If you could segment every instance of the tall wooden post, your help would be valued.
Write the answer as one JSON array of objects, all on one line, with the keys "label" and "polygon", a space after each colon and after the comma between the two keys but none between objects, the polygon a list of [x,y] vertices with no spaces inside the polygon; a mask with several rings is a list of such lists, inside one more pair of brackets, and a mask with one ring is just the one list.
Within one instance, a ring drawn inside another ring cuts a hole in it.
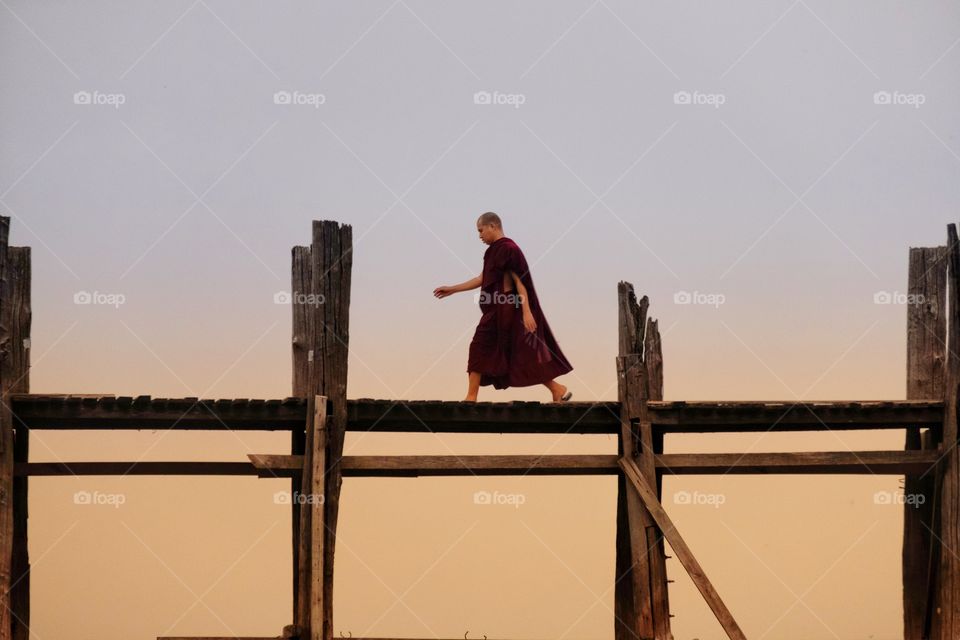
[{"label": "tall wooden post", "polygon": [[[944,397],[946,364],[947,262],[946,247],[910,248],[908,274],[906,399],[940,399]],[[926,628],[930,581],[931,539],[935,474],[922,474],[906,474],[904,482],[904,496],[924,496],[923,501],[905,500],[904,505],[902,563],[904,640],[923,640],[928,637]],[[906,429],[905,450],[936,448],[930,430],[921,433],[918,427]]]},{"label": "tall wooden post", "polygon": [[[31,253],[29,247],[9,247],[8,257],[11,288],[10,298],[13,315],[11,330],[10,355],[13,361],[12,368],[16,376],[11,384],[10,393],[29,393],[30,337],[32,319],[31,296]],[[30,567],[28,549],[28,476],[14,476],[13,483],[13,544],[11,568],[12,586],[10,596],[12,635],[13,640],[29,640],[30,608]],[[29,461],[29,429],[15,418],[14,433],[14,463],[25,463]]]},{"label": "tall wooden post", "polygon": [[[292,252],[291,297],[292,319],[292,396],[309,399],[309,366],[307,358],[312,335],[313,315],[307,311],[308,306],[297,301],[311,290],[312,269],[310,263],[310,247],[294,246]],[[292,538],[293,620],[299,623],[302,607],[300,596],[300,582],[303,578],[300,569],[300,503],[292,498]],[[292,429],[291,434],[291,455],[304,455],[306,450],[306,429]],[[301,478],[291,478],[291,498],[295,497],[301,490]]]},{"label": "tall wooden post", "polygon": [[307,499],[300,508],[300,542],[298,574],[301,578],[298,587],[301,600],[298,604],[302,620],[298,625],[298,637],[302,640],[315,640],[332,637],[324,634],[324,629],[330,627],[324,620],[326,605],[324,560],[326,519],[325,508],[326,451],[327,397],[315,396],[308,399],[307,424],[303,471],[301,479],[301,495]]},{"label": "tall wooden post", "polygon": [[15,444],[15,428],[10,396],[27,388],[27,376],[29,368],[29,336],[31,319],[29,249],[9,247],[10,218],[3,215],[0,219],[0,640],[9,640],[14,637],[26,639],[29,620],[29,602],[28,577],[23,577],[29,566],[26,552],[26,482],[14,482]]},{"label": "tall wooden post", "polygon": [[960,456],[957,451],[958,433],[958,393],[960,389],[960,360],[957,356],[956,346],[960,343],[960,244],[955,223],[948,226],[947,259],[947,286],[949,301],[947,319],[948,352],[944,402],[944,421],[942,431],[942,456],[938,465],[936,487],[938,499],[934,506],[935,514],[935,529],[938,533],[939,548],[934,557],[936,572],[933,587],[931,618],[931,638],[954,640],[960,636],[960,558],[956,555],[960,545]]},{"label": "tall wooden post", "polygon": [[[662,534],[651,515],[637,494],[627,488],[625,478],[622,473],[618,478],[615,604],[615,640],[671,640],[664,546]],[[661,483],[655,468],[657,446],[662,452],[662,440],[654,438],[652,425],[647,414],[647,399],[662,399],[663,390],[662,357],[656,321],[646,319],[649,302],[645,295],[638,303],[631,283],[620,282],[618,286],[619,354],[617,358],[618,392],[621,414],[621,432],[619,456],[627,455],[634,459],[648,483],[656,487],[659,499]]]},{"label": "tall wooden post", "polygon": [[[303,632],[301,639],[319,640],[332,638],[333,604],[333,570],[339,496],[342,479],[340,470],[347,414],[346,393],[349,332],[349,312],[352,263],[352,227],[332,221],[314,221],[311,247],[294,248],[293,300],[295,325],[294,345],[295,389],[305,391],[308,401],[315,396],[326,396],[333,410],[326,416],[323,442],[317,442],[306,432],[306,446],[323,446],[324,476],[323,540],[314,539],[314,532],[319,530],[309,516],[311,510],[301,506],[299,513],[298,577],[295,622]],[[322,628],[311,622],[311,604],[319,601],[322,607]],[[320,598],[310,578],[319,566],[323,577]],[[313,450],[311,460],[319,459],[320,454]],[[313,420],[308,416],[308,427],[313,427]],[[298,314],[304,314],[308,317],[297,320]],[[305,464],[304,477],[309,475]]]}]

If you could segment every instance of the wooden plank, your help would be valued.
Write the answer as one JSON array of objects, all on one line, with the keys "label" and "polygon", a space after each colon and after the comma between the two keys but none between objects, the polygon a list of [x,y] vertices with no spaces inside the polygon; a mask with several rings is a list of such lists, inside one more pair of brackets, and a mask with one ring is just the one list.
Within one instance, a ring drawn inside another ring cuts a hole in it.
[{"label": "wooden plank", "polygon": [[687,545],[658,500],[653,489],[642,476],[642,472],[633,460],[626,455],[620,459],[620,465],[631,484],[658,525],[680,561],[728,636],[732,640],[747,640],[745,636],[703,570],[693,553]]},{"label": "wooden plank", "polygon": [[[12,312],[12,323],[10,327],[10,373],[13,377],[8,388],[9,394],[29,392],[30,344],[32,317],[31,294],[31,253],[29,247],[8,247],[9,304]],[[13,539],[11,566],[10,606],[11,610],[11,637],[15,640],[29,640],[30,608],[30,565],[28,547],[28,477],[14,477],[12,483]],[[14,441],[13,446],[14,472],[17,463],[27,462],[29,458],[29,431],[11,414]]]},{"label": "wooden plank", "polygon": [[[945,389],[946,351],[947,254],[945,246],[925,248],[910,248],[908,273],[906,392],[907,399],[943,398]],[[923,640],[928,607],[932,520],[935,474],[924,472],[916,474],[906,474],[904,482],[904,495],[925,495],[923,504],[904,503],[903,539],[901,559],[902,567],[904,640]],[[905,450],[921,450],[923,440],[931,441],[929,437],[922,438],[919,426],[906,429]]]}]

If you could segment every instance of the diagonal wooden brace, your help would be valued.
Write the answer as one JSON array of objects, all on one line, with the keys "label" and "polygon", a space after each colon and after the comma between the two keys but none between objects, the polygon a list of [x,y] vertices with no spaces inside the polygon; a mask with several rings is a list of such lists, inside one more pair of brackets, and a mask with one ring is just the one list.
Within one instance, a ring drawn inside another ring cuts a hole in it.
[{"label": "diagonal wooden brace", "polygon": [[686,544],[657,498],[657,494],[643,477],[639,468],[630,457],[626,456],[619,459],[619,464],[629,482],[635,488],[648,511],[662,531],[664,537],[670,544],[677,556],[715,615],[729,638],[733,640],[746,640],[746,637],[723,602],[690,549]]}]

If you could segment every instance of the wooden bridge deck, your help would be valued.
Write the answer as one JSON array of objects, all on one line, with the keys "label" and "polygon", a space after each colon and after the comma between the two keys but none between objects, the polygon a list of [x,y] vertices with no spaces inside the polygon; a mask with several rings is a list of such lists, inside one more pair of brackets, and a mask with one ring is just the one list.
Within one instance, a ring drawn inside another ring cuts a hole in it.
[{"label": "wooden bridge deck", "polygon": [[[289,430],[304,428],[307,402],[302,398],[268,399],[222,399],[172,398],[31,394],[12,395],[13,414],[30,429],[80,429]],[[941,428],[943,420],[943,401],[928,400],[876,401],[816,401],[796,402],[788,401],[648,401],[651,424],[664,433],[799,431],[863,429]],[[347,400],[347,430],[376,432],[620,434],[619,403],[611,401],[551,403],[527,402],[476,402],[370,399]]]},{"label": "wooden bridge deck", "polygon": [[[283,430],[304,429],[307,401],[294,397],[273,400],[172,398],[22,394],[12,397],[13,413],[28,429],[92,429]],[[621,424],[617,402],[481,402],[477,403],[411,400],[349,399],[347,431],[463,433],[620,434]],[[943,402],[911,399],[907,401],[723,402],[649,401],[648,408],[653,427],[661,433],[818,431],[822,430],[931,428],[939,431],[943,421]],[[920,450],[747,453],[659,453],[654,467],[665,475],[694,474],[762,474],[773,473],[892,474],[925,473],[942,455],[937,449]],[[343,477],[392,477],[491,475],[617,475],[619,468],[617,455],[573,455],[401,456],[345,456],[340,463]],[[100,475],[253,475],[263,477],[293,477],[304,467],[302,455],[251,454],[249,461],[213,462],[44,462],[16,463],[17,476]]]}]

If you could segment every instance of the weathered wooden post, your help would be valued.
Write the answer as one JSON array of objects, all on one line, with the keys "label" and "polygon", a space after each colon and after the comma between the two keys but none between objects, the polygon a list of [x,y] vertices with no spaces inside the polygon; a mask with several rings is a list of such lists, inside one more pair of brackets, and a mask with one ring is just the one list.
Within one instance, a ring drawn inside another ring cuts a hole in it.
[{"label": "weathered wooden post", "polygon": [[27,477],[14,479],[15,461],[26,461],[28,438],[27,429],[16,431],[10,395],[29,391],[29,355],[31,318],[30,295],[30,248],[9,247],[10,218],[3,215],[0,219],[0,640],[28,639],[29,609],[29,560],[27,554]]},{"label": "weathered wooden post", "polygon": [[[617,529],[616,535],[615,640],[671,640],[665,555],[663,538],[655,522],[637,494],[626,486],[625,477],[621,474],[618,479]],[[621,433],[619,455],[629,455],[635,459],[644,476],[660,497],[661,483],[655,468],[655,454],[662,453],[662,439],[654,437],[652,425],[647,415],[647,400],[663,399],[662,356],[657,321],[646,318],[649,302],[645,295],[638,303],[631,283],[621,281],[618,285],[619,353],[617,359],[618,393],[621,415]]]},{"label": "weathered wooden post", "polygon": [[[307,306],[298,302],[297,292],[309,292],[312,273],[310,263],[310,247],[294,246],[292,252],[291,297],[292,321],[292,396],[309,400],[309,365],[307,359],[308,348],[306,345],[311,343],[313,314],[307,312]],[[299,558],[300,554],[300,503],[294,499],[301,489],[302,478],[294,476],[291,480],[292,551],[293,607],[293,621],[298,622],[301,609],[300,592],[300,582],[301,578]],[[306,423],[303,429],[292,429],[291,434],[291,454],[304,456],[306,449]]]},{"label": "weathered wooden post", "polygon": [[302,481],[302,494],[310,499],[301,506],[302,523],[310,529],[301,528],[302,540],[309,541],[309,546],[301,548],[300,557],[305,560],[302,572],[304,573],[305,614],[309,633],[300,635],[301,640],[315,640],[332,637],[331,624],[325,623],[324,615],[327,608],[325,566],[325,532],[327,524],[325,510],[327,460],[326,456],[327,438],[327,397],[316,396],[308,402],[307,432]]},{"label": "weathered wooden post", "polygon": [[[294,247],[292,276],[294,391],[308,399],[307,423],[303,440],[305,463],[301,487],[305,495],[319,480],[311,467],[316,460],[323,459],[323,522],[321,528],[310,516],[309,502],[294,510],[299,540],[295,540],[296,560],[295,623],[302,631],[301,640],[318,640],[332,638],[333,570],[339,494],[342,481],[340,469],[347,417],[346,392],[349,336],[349,313],[352,260],[352,227],[332,221],[314,221],[311,247]],[[312,437],[320,409],[314,406],[316,395],[328,398],[332,408],[330,415],[323,407],[324,423],[321,438]],[[292,441],[293,453],[297,453],[301,435],[295,434]],[[322,576],[322,588],[318,594],[315,582],[318,570]],[[317,611],[319,607],[322,624],[318,624]]]},{"label": "weathered wooden post", "polygon": [[930,602],[931,638],[946,640],[960,637],[960,558],[956,555],[960,545],[960,456],[957,451],[958,433],[958,393],[960,382],[960,358],[955,347],[960,343],[960,244],[955,223],[948,226],[947,259],[947,288],[949,301],[946,327],[948,351],[944,399],[944,419],[941,446],[942,455],[937,467],[935,492],[937,499],[934,505],[934,530],[937,534],[932,557],[935,573],[932,588],[933,595]]},{"label": "weathered wooden post", "polygon": [[[946,364],[947,258],[946,247],[910,248],[907,295],[907,399],[940,399],[944,397]],[[932,518],[934,502],[934,473],[905,475],[904,496],[924,496],[922,504],[915,500],[904,500],[902,563],[904,640],[922,640],[928,637],[925,628],[929,597]],[[921,434],[918,426],[906,429],[905,450],[937,448],[929,429]]]},{"label": "weathered wooden post", "polygon": [[[12,369],[17,377],[11,382],[10,394],[29,393],[30,335],[32,318],[31,297],[31,253],[29,247],[10,247],[8,255],[11,278],[11,290],[10,297],[13,319],[11,330],[11,347]],[[13,485],[13,547],[10,602],[12,617],[12,640],[29,640],[30,606],[30,567],[28,549],[28,476],[14,476]],[[23,423],[14,421],[14,464],[29,462],[29,431]]]}]

